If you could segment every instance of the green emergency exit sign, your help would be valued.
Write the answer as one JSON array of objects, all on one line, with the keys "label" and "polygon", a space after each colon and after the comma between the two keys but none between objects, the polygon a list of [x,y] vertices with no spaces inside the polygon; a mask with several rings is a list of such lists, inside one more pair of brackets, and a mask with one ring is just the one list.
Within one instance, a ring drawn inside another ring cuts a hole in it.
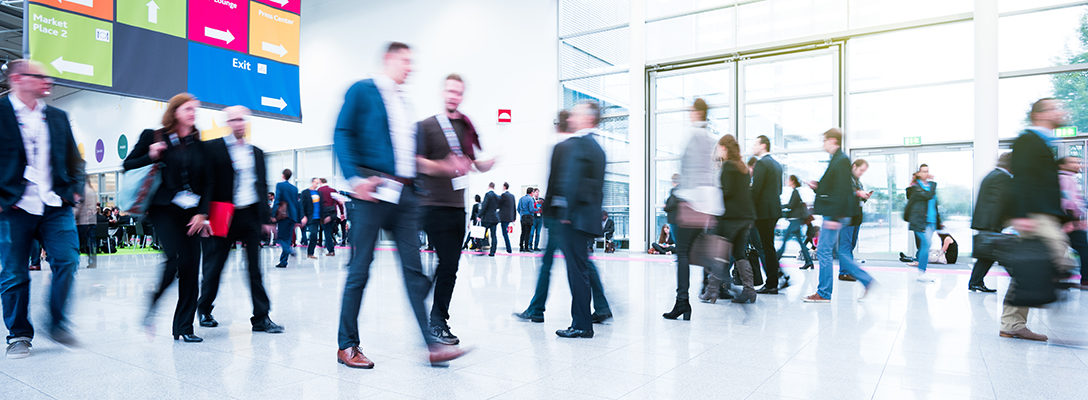
[{"label": "green emergency exit sign", "polygon": [[1073,137],[1077,136],[1078,131],[1076,126],[1070,126],[1068,127],[1063,127],[1055,129],[1055,136],[1060,138]]},{"label": "green emergency exit sign", "polygon": [[923,143],[920,136],[914,136],[912,137],[904,137],[903,144],[905,146],[919,146]]}]

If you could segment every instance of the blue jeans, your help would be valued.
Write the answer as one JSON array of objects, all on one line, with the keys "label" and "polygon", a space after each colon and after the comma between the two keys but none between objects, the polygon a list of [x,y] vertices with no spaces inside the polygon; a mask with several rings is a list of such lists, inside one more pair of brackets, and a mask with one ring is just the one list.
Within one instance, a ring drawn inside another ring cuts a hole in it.
[{"label": "blue jeans", "polygon": [[419,200],[410,187],[404,187],[399,204],[382,202],[376,203],[353,199],[352,227],[351,231],[353,250],[350,259],[342,299],[338,337],[339,349],[346,349],[360,344],[358,321],[363,293],[369,278],[369,270],[374,258],[374,248],[381,230],[390,231],[396,244],[396,251],[399,257],[405,286],[409,301],[420,332],[427,344],[435,344],[435,338],[429,333],[427,309],[424,302],[432,287],[432,280],[423,272],[419,247]]},{"label": "blue jeans", "polygon": [[[542,316],[544,312],[550,284],[550,271],[554,263],[554,256],[560,245],[563,236],[557,223],[550,218],[543,222],[549,233],[549,237],[546,243],[546,247],[542,257],[542,262],[534,295],[526,311],[529,315]],[[594,314],[611,314],[610,308],[603,292],[603,286],[599,274],[594,264],[590,262],[588,273],[591,289]]]},{"label": "blue jeans", "polygon": [[935,224],[927,224],[924,232],[915,231],[914,233],[918,244],[918,250],[916,254],[916,260],[918,263],[918,270],[923,273],[927,270],[929,256],[931,244],[930,238],[931,238],[935,229]]},{"label": "blue jeans", "polygon": [[534,221],[532,227],[532,231],[530,239],[532,245],[532,249],[539,249],[539,245],[543,230],[543,218],[539,215],[534,215]]},{"label": "blue jeans", "polygon": [[819,261],[819,282],[817,294],[826,299],[831,299],[834,280],[833,261],[832,256],[833,248],[837,248],[840,267],[840,272],[854,277],[867,288],[873,280],[871,276],[859,267],[855,262],[850,248],[854,227],[849,226],[850,218],[844,218],[839,221],[843,226],[839,229],[829,229],[827,223],[830,219],[826,220],[821,228],[817,250],[817,257]]},{"label": "blue jeans", "polygon": [[295,222],[289,219],[285,219],[277,223],[277,230],[276,241],[279,245],[281,249],[281,254],[279,258],[279,265],[288,265],[289,256],[294,255],[295,252],[291,245],[294,229]]},{"label": "blue jeans", "polygon": [[9,332],[8,340],[21,337],[33,338],[34,330],[29,318],[30,287],[29,264],[29,253],[33,237],[40,237],[50,259],[51,278],[49,307],[51,320],[50,329],[64,328],[66,322],[65,311],[78,263],[78,237],[72,208],[68,206],[54,207],[47,206],[42,216],[31,215],[20,209],[8,209],[0,214],[0,261],[3,267],[0,271],[0,298],[2,302],[4,322]]},{"label": "blue jeans", "polygon": [[809,252],[804,243],[804,237],[801,232],[802,221],[798,219],[789,219],[789,225],[786,230],[781,247],[777,250],[777,256],[780,260],[782,258],[786,247],[789,241],[794,238],[799,245],[806,265],[811,265],[812,261]]}]

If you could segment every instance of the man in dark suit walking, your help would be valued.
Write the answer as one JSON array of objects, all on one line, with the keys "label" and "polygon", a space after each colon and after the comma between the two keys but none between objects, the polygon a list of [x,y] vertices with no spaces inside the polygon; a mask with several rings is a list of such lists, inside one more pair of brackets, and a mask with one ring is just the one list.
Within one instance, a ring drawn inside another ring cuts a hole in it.
[{"label": "man in dark suit walking", "polygon": [[[1008,222],[1008,207],[1006,198],[1012,185],[1013,176],[1010,170],[1012,153],[1008,152],[1001,155],[998,159],[996,168],[987,175],[981,182],[972,218],[971,228],[980,232],[987,232],[994,233],[1002,231]],[[997,292],[985,286],[984,278],[996,260],[981,257],[976,259],[969,282],[969,290],[987,293]]]},{"label": "man in dark suit walking", "polygon": [[29,263],[32,239],[38,238],[48,254],[52,272],[50,288],[48,335],[55,341],[66,346],[76,345],[76,339],[68,329],[68,321],[65,315],[68,298],[78,266],[78,240],[73,207],[81,201],[85,180],[85,163],[79,153],[67,115],[64,111],[47,105],[42,100],[49,95],[53,82],[42,65],[26,60],[13,60],[4,65],[4,73],[11,87],[11,93],[0,99],[0,233],[0,300],[3,310],[3,318],[8,331],[6,355],[11,359],[29,357],[34,330],[29,318],[30,288]]},{"label": "man in dark suit walking", "polygon": [[764,135],[759,135],[753,147],[753,154],[758,160],[754,166],[751,191],[756,214],[755,228],[758,233],[758,240],[762,248],[763,262],[766,278],[764,286],[756,292],[759,294],[778,294],[778,287],[780,270],[774,240],[774,233],[777,222],[781,215],[781,197],[783,177],[782,167],[770,154],[771,143],[768,137]]},{"label": "man in dark suit walking", "polygon": [[[1051,149],[1055,129],[1069,124],[1069,115],[1061,101],[1051,98],[1043,98],[1033,104],[1029,115],[1032,126],[1025,129],[1013,143],[1011,169],[1013,173],[1010,203],[1011,225],[1026,239],[1037,239],[1043,242],[1050,251],[1053,264],[1060,271],[1070,271],[1074,266],[1072,261],[1066,254],[1069,244],[1068,236],[1062,229],[1063,219],[1067,217],[1061,206],[1062,195],[1058,175],[1058,164]],[[1026,327],[1029,307],[1015,306],[1004,304],[1001,319],[1000,337],[1047,341],[1046,335],[1033,332]],[[1016,282],[1012,281],[1011,287],[1015,287]],[[1015,292],[1011,288],[1006,294]]]},{"label": "man in dark suit walking", "polygon": [[517,219],[515,196],[509,192],[509,183],[503,183],[504,193],[500,196],[499,207],[499,216],[502,228],[502,233],[506,248],[508,253],[513,253],[509,237],[510,225]]},{"label": "man in dark suit walking", "polygon": [[[395,242],[409,301],[420,332],[428,347],[430,363],[441,365],[466,353],[458,347],[439,344],[429,329],[425,300],[433,283],[423,271],[420,256],[418,213],[420,201],[415,191],[417,139],[407,100],[401,88],[412,68],[410,48],[403,43],[393,42],[387,47],[383,60],[383,73],[356,83],[349,89],[335,126],[334,149],[345,177],[351,186],[354,206],[351,230],[353,249],[343,293],[338,336],[337,362],[353,368],[374,368],[374,363],[361,353],[358,320],[363,293],[368,280],[378,235],[381,230],[390,231]],[[468,167],[455,162],[444,162],[440,171],[423,171],[430,174],[455,175],[457,170],[464,170]]]},{"label": "man in dark suit walking", "polygon": [[[225,109],[232,134],[205,143],[208,168],[215,171],[210,200],[215,203],[227,203],[234,210],[226,232],[214,232],[204,240],[203,277],[198,304],[199,324],[204,327],[217,327],[218,323],[211,314],[218,291],[223,269],[233,244],[240,240],[246,252],[248,277],[253,307],[251,322],[253,332],[282,333],[284,328],[269,319],[270,301],[264,286],[260,265],[260,239],[262,231],[271,230],[270,219],[267,209],[262,202],[262,196],[267,190],[264,152],[246,140],[247,118],[251,113],[243,106],[234,106]],[[218,219],[223,217],[210,215],[214,230]],[[213,206],[212,213],[222,210]]]},{"label": "man in dark suit walking", "polygon": [[494,257],[498,248],[497,227],[500,221],[499,216],[500,203],[501,203],[499,196],[494,192],[495,184],[492,182],[488,184],[489,190],[485,195],[480,208],[479,223],[488,230],[491,238],[489,256]]},{"label": "man in dark suit walking", "polygon": [[283,180],[277,184],[275,194],[273,212],[277,225],[277,231],[276,238],[281,248],[281,254],[276,268],[286,268],[289,256],[294,256],[295,252],[292,246],[295,227],[303,220],[298,197],[298,188],[289,182],[293,174],[290,169],[285,169],[282,173]]},{"label": "man in dark suit walking", "polygon": [[556,331],[557,336],[568,338],[592,338],[594,334],[592,326],[593,320],[590,311],[591,290],[589,273],[593,266],[588,256],[588,245],[594,238],[604,235],[601,222],[605,165],[605,153],[593,137],[600,122],[600,109],[596,102],[587,102],[577,105],[572,112],[572,119],[577,130],[574,136],[558,145],[555,151],[567,155],[561,161],[564,165],[559,172],[559,178],[555,180],[556,186],[548,188],[549,196],[555,196],[552,205],[556,210],[556,216],[562,239],[561,248],[566,258],[568,280],[572,296],[572,325],[567,329]]}]

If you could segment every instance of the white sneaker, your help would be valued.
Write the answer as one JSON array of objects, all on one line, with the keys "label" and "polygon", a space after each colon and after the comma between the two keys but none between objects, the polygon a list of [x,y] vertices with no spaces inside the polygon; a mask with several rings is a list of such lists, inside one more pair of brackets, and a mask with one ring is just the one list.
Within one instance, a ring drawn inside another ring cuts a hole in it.
[{"label": "white sneaker", "polygon": [[934,279],[930,276],[923,272],[923,273],[919,274],[917,278],[915,279],[919,282],[927,283],[931,282],[934,282]]}]

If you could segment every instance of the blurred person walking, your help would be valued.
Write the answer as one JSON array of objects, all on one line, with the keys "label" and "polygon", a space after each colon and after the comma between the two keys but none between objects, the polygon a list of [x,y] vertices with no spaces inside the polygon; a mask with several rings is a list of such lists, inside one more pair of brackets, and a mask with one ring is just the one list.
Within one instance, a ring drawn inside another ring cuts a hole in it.
[{"label": "blurred person walking", "polygon": [[1068,233],[1071,246],[1078,256],[1080,262],[1081,284],[1077,286],[1082,290],[1088,290],[1088,248],[1088,221],[1086,221],[1086,205],[1078,174],[1083,172],[1084,167],[1082,158],[1069,156],[1059,159],[1059,182],[1062,192],[1062,207],[1070,221],[1063,227]]},{"label": "blurred person walking", "polygon": [[534,189],[530,187],[526,189],[526,194],[518,200],[517,211],[521,221],[521,231],[519,243],[519,252],[527,252],[531,251],[532,247],[531,241],[534,222],[533,205],[535,204],[535,200],[532,195]]},{"label": "blurred person walking", "polygon": [[305,218],[302,213],[298,195],[299,191],[296,186],[289,182],[294,173],[289,169],[284,169],[281,174],[283,180],[276,185],[274,204],[275,208],[274,216],[276,220],[277,227],[276,240],[282,250],[276,267],[286,269],[290,255],[295,257],[296,253],[292,245],[296,226],[301,223],[304,225]]},{"label": "blurred person walking", "polygon": [[759,236],[763,258],[763,267],[766,274],[765,285],[756,292],[762,294],[778,294],[778,290],[780,270],[778,259],[775,255],[774,233],[777,222],[782,216],[781,198],[783,178],[782,166],[771,156],[771,141],[766,135],[760,135],[756,139],[752,150],[754,155],[758,160],[753,168],[751,192],[755,210],[755,219],[754,226]]},{"label": "blurred person walking", "polygon": [[786,229],[781,247],[777,250],[777,258],[780,260],[783,256],[786,246],[791,239],[795,239],[799,246],[805,263],[801,269],[809,269],[813,267],[813,263],[808,249],[805,244],[804,236],[801,231],[801,226],[805,224],[807,219],[811,217],[807,206],[802,200],[799,193],[799,189],[801,185],[799,178],[795,175],[790,175],[788,179],[788,184],[792,191],[791,196],[786,208],[788,209],[787,218],[790,224]]},{"label": "blurred person walking", "polygon": [[[981,181],[972,217],[971,229],[978,230],[978,234],[999,233],[1008,225],[1009,211],[1008,199],[1014,175],[1010,172],[1012,153],[1008,152],[1003,154],[998,158],[996,167]],[[974,292],[992,293],[997,291],[986,286],[984,280],[995,261],[992,257],[980,257],[976,255],[976,260],[972,268],[968,289]]]},{"label": "blurred person walking", "polygon": [[[851,177],[854,193],[854,206],[851,213],[852,217],[849,225],[842,229],[849,230],[850,236],[850,250],[852,254],[856,249],[860,230],[863,220],[864,215],[863,206],[869,199],[873,193],[872,191],[866,192],[860,179],[870,166],[867,161],[863,159],[858,159],[853,162],[851,168]],[[857,280],[851,275],[844,273],[840,270],[838,280],[852,282]]]},{"label": "blurred person walking", "polygon": [[918,273],[916,280],[920,282],[933,282],[933,278],[926,274],[932,237],[935,231],[944,228],[940,217],[936,182],[931,181],[932,177],[928,165],[922,164],[914,175],[911,184],[906,190],[907,203],[904,214],[904,218],[909,224],[909,230],[914,233],[915,241],[917,245],[917,251],[914,262],[917,263]]},{"label": "blurred person walking", "polygon": [[[732,300],[733,303],[754,303],[757,295],[754,286],[754,272],[747,256],[746,245],[749,241],[748,237],[754,223],[756,215],[749,184],[751,179],[747,165],[742,161],[738,143],[733,135],[724,135],[717,141],[717,151],[722,163],[719,180],[725,213],[718,217],[716,233],[727,242],[722,258],[731,263],[739,276],[742,289]],[[729,268],[718,264],[710,273],[706,291],[700,299],[713,303],[717,301],[721,282],[731,279],[728,273]],[[767,282],[772,287],[776,286],[776,282]]]}]

